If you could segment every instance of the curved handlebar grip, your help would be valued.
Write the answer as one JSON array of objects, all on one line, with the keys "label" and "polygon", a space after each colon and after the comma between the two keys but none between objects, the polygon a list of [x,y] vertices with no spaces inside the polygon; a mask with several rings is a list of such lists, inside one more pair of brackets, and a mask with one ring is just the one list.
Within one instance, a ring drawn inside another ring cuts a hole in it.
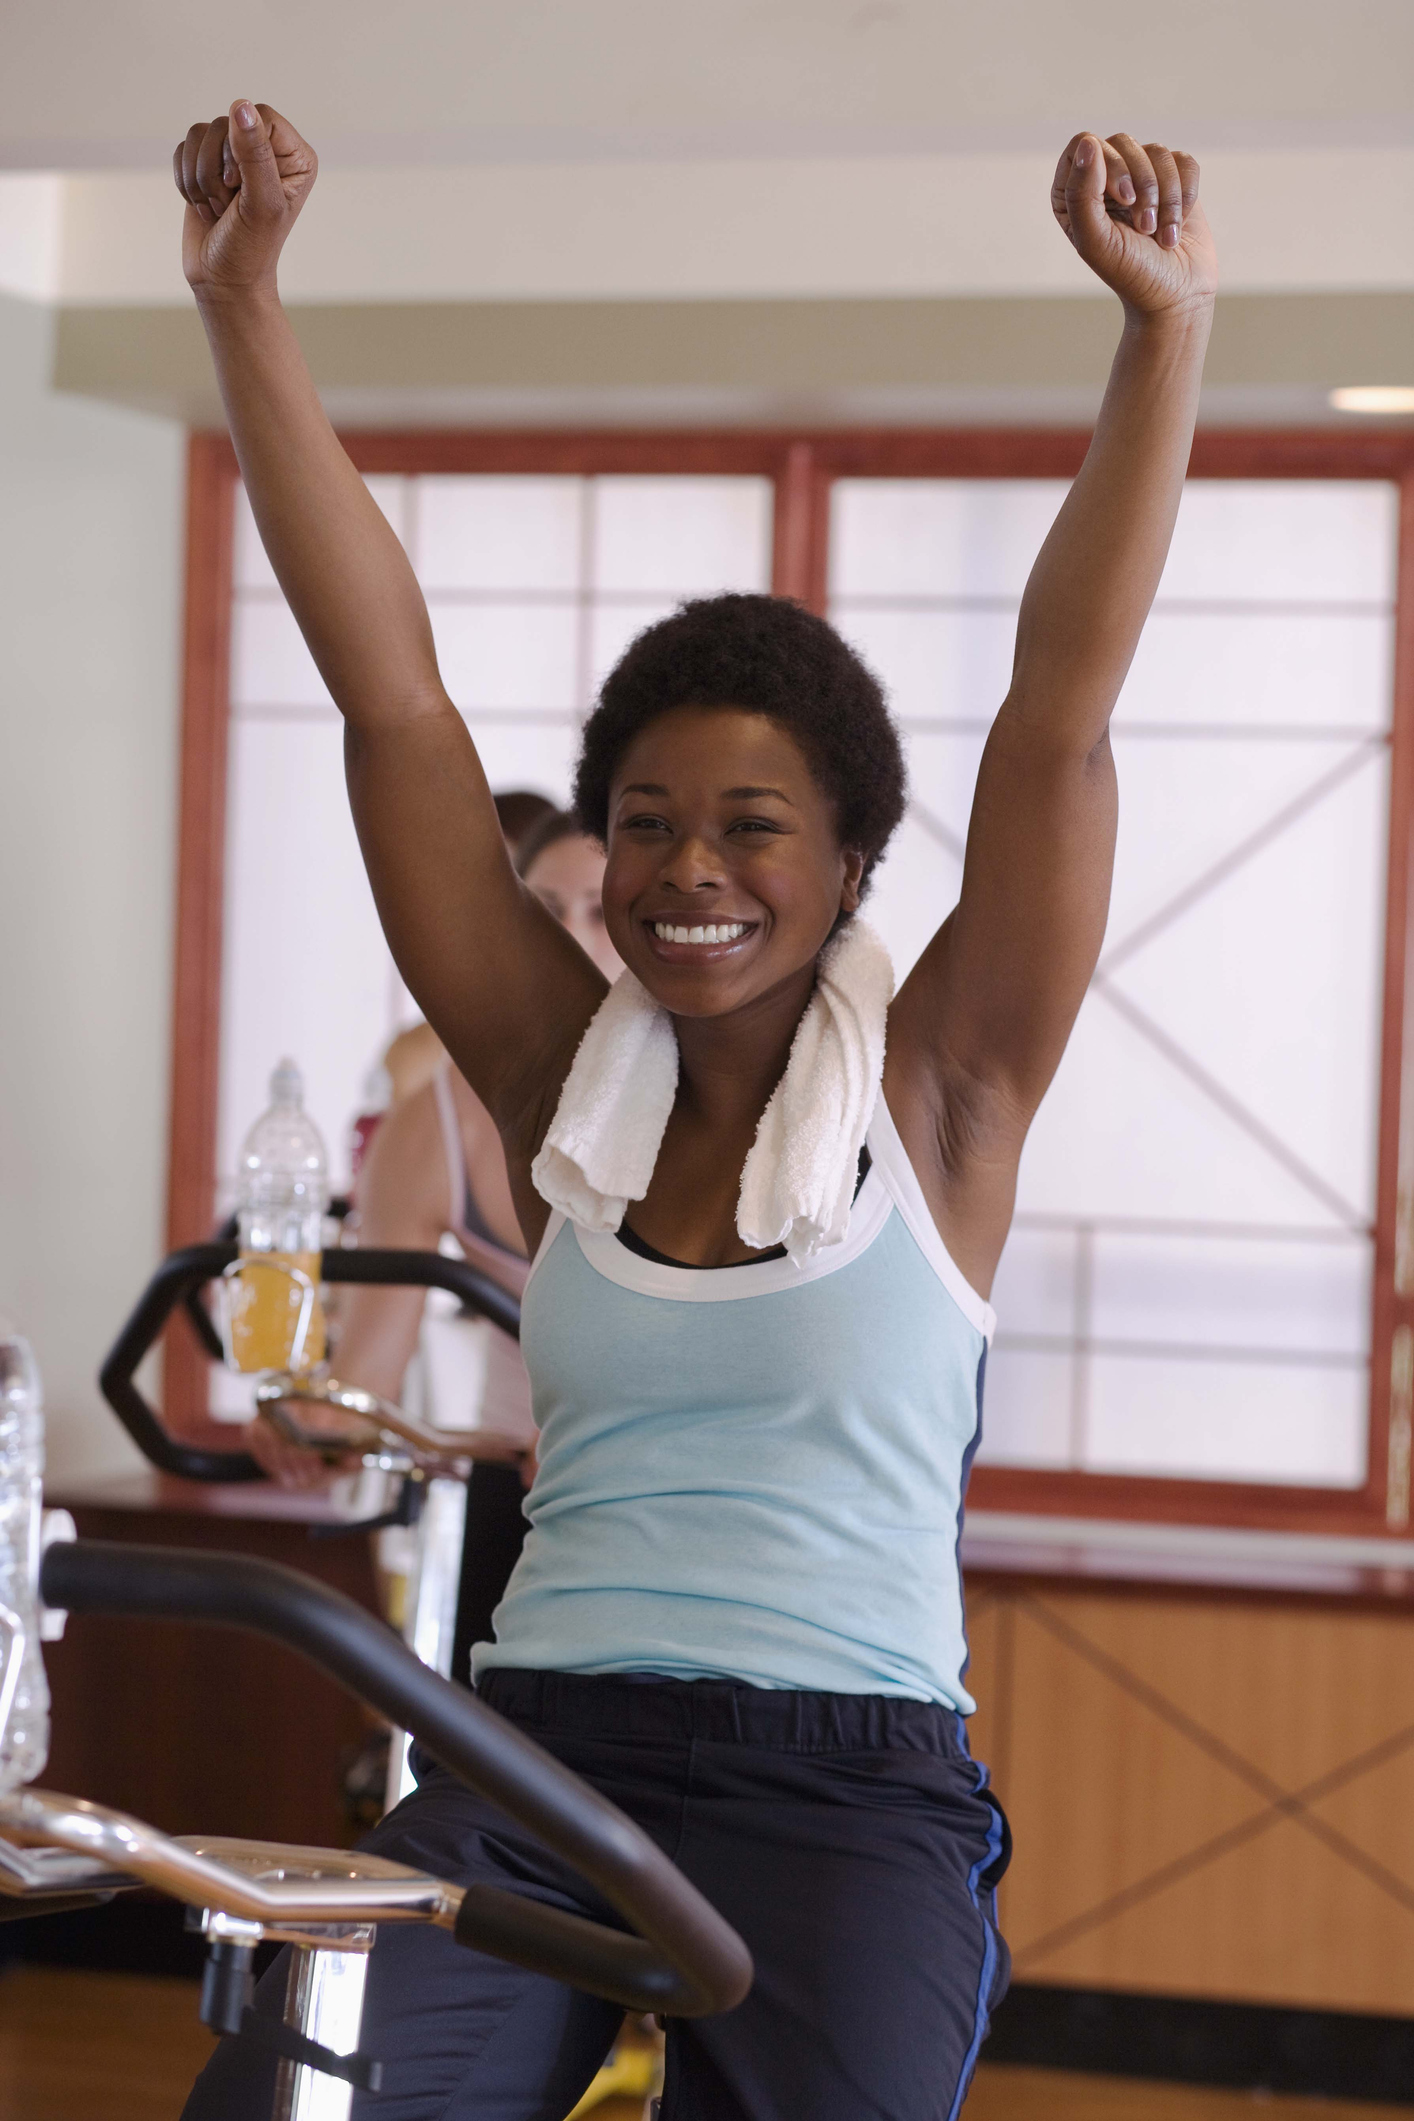
[{"label": "curved handlebar grip", "polygon": [[[242,1450],[222,1451],[182,1443],[171,1435],[134,1381],[135,1372],[160,1335],[170,1316],[208,1281],[220,1275],[238,1256],[233,1241],[188,1246],[170,1254],[158,1267],[100,1370],[99,1383],[105,1398],[147,1459],[161,1471],[196,1481],[225,1483],[263,1481],[269,1476],[252,1455]],[[517,1300],[474,1266],[431,1251],[373,1249],[325,1251],[320,1272],[324,1282],[433,1287],[449,1290],[467,1308],[518,1340],[520,1312]]]},{"label": "curved handlebar grip", "polygon": [[495,1712],[424,1665],[396,1636],[347,1598],[287,1567],[244,1557],[81,1540],[51,1543],[41,1560],[40,1596],[50,1608],[189,1620],[243,1627],[298,1650],[416,1737],[445,1765],[530,1831],[598,1888],[638,1934],[627,1934],[496,1888],[476,1887],[468,1891],[455,1927],[458,1941],[602,1995],[631,2010],[687,2017],[729,2010],[747,1993],[754,1969],[742,1940],[635,1823]]}]

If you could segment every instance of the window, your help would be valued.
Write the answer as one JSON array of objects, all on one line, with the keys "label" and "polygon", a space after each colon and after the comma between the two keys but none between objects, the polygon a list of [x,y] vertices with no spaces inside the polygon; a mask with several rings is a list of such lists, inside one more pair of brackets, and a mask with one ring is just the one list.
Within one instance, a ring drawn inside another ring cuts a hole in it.
[{"label": "window", "polygon": [[[988,1375],[983,1463],[1358,1487],[1365,1481],[1398,491],[1387,483],[1210,481],[1188,485],[1161,589],[1112,727],[1121,785],[1121,825],[1109,930],[1091,993],[1023,1156],[1016,1221],[993,1296],[1002,1322]],[[884,868],[878,906],[903,972],[957,893],[971,794],[991,706],[1006,693],[1019,600],[1032,561],[1066,492],[1065,482],[844,479],[834,485],[830,559],[831,613],[883,677],[909,737],[912,799],[903,848]]]},{"label": "window", "polygon": [[[1399,640],[1400,488],[1414,492],[1414,445],[1399,438],[1200,437],[1161,593],[1114,719],[1122,819],[1113,908],[1100,972],[1023,1158],[1017,1219],[994,1293],[1000,1317],[973,1497],[992,1506],[1365,1529],[1406,1523],[1414,1379],[1414,1242],[1395,1253],[1409,791]],[[349,445],[424,584],[448,686],[476,733],[492,782],[566,794],[577,726],[602,674],[632,634],[688,593],[773,586],[828,611],[884,678],[908,743],[913,801],[871,903],[903,974],[954,899],[977,757],[1007,683],[1020,591],[1086,445],[1083,435],[931,434],[786,436],[355,436]],[[233,562],[220,556],[235,474],[224,444],[197,440],[178,1021],[205,1027],[178,1048],[172,1188],[174,1240],[199,1234],[279,1050],[299,1056],[337,1163],[370,1059],[412,1009],[380,937],[344,802],[337,720],[237,501]],[[1401,1185],[1414,1199],[1414,1099],[1409,1100]]]}]

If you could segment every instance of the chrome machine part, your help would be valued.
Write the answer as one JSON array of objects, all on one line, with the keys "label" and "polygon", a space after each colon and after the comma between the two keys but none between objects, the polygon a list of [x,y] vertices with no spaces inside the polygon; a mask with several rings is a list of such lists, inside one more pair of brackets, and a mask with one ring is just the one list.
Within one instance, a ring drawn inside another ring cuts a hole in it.
[{"label": "chrome machine part", "polygon": [[[444,1470],[464,1479],[473,1456],[516,1458],[525,1450],[522,1439],[490,1429],[443,1429],[424,1422],[377,1394],[317,1372],[298,1375],[287,1372],[270,1375],[256,1390],[257,1413],[290,1442],[329,1458],[383,1451],[400,1444],[407,1447],[413,1463],[431,1474]],[[347,1424],[315,1426],[300,1419],[302,1406],[349,1415]]]},{"label": "chrome machine part", "polygon": [[[20,1846],[65,1851],[87,1859],[86,1871],[121,1872],[124,1881],[150,1885],[196,1909],[216,1911],[258,1928],[260,1937],[304,1939],[309,1927],[337,1924],[355,1927],[391,1920],[424,1921],[454,1930],[464,1896],[461,1889],[429,1875],[369,1854],[288,1847],[263,1842],[167,1836],[135,1817],[80,1799],[31,1788],[0,1798],[0,1839]],[[12,1849],[0,1865],[0,1892],[25,1891]],[[65,1876],[63,1890],[76,1890]],[[238,1934],[218,1927],[212,1934]]]},{"label": "chrome machine part", "polygon": [[[374,1934],[370,1927],[357,1947],[340,1950],[299,1948],[291,1955],[284,2022],[305,2038],[338,2056],[354,2055],[358,2047],[368,1966]],[[353,2085],[307,2063],[281,2057],[277,2080],[274,2121],[350,2121]]]},{"label": "chrome machine part", "polygon": [[[422,1662],[444,1677],[450,1677],[466,1517],[466,1489],[464,1479],[436,1476],[429,1481],[419,1523],[415,1570],[409,1583],[404,1639]],[[409,1742],[406,1731],[392,1730],[385,1804],[389,1810],[411,1791],[415,1782],[408,1764]]]}]

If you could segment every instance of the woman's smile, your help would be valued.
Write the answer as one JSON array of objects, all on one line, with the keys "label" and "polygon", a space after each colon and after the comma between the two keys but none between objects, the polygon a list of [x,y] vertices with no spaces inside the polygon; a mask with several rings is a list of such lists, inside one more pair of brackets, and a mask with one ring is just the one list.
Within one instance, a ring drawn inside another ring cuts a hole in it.
[{"label": "woman's smile", "polygon": [[664,963],[704,965],[716,964],[739,957],[761,928],[760,921],[738,919],[688,920],[649,917],[642,922],[653,955]]}]

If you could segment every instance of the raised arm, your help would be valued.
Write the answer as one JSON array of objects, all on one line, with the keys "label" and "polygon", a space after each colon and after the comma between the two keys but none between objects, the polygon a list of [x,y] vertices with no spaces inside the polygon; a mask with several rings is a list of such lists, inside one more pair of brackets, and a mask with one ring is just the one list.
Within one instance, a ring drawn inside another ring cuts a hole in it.
[{"label": "raised arm", "polygon": [[205,326],[240,466],[263,543],[315,660],[346,722],[346,763],[352,808],[385,932],[404,978],[460,1067],[504,1127],[533,1129],[536,1109],[555,1093],[586,1022],[606,990],[602,975],[513,873],[475,746],[440,680],[428,613],[407,557],[341,446],[326,417],[280,299],[275,278],[280,251],[316,177],[316,156],[290,124],[267,106],[237,101],[228,117],[193,127],[173,156],[177,186],[187,203],[182,260]]},{"label": "raised arm", "polygon": [[988,1284],[1006,1231],[1024,1134],[1056,1069],[1098,957],[1107,915],[1118,807],[1107,727],[1163,570],[1188,462],[1216,281],[1215,261],[1192,158],[1117,135],[1107,142],[1081,133],[1062,154],[1051,198],[1058,221],[1079,253],[1125,305],[1122,335],[1090,449],[1035,563],[1022,601],[1011,685],[986,743],[974,798],[959,903],[906,981],[891,1014],[891,1073],[933,1137],[936,1214],[965,1271]]}]

